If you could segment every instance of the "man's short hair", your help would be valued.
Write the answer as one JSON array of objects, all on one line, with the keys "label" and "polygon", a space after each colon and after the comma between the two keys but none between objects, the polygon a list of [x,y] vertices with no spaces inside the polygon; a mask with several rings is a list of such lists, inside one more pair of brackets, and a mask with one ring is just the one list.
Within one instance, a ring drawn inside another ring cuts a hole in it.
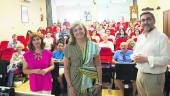
[{"label": "man's short hair", "polygon": [[147,11],[142,13],[141,12],[140,18],[144,15],[149,14],[153,19],[155,23],[155,17],[153,13]]}]

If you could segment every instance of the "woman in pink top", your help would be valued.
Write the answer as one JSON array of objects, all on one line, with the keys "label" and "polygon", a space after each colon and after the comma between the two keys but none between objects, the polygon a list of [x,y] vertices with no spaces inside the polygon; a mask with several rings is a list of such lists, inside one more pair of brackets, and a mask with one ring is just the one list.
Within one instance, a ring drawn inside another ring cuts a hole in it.
[{"label": "woman in pink top", "polygon": [[44,49],[45,44],[43,42],[43,38],[41,34],[39,33],[33,33],[30,38],[29,45],[28,43],[29,50],[24,54],[24,58],[23,71],[24,73],[29,75],[30,85],[30,89],[32,92],[41,93],[46,93],[50,94],[51,93],[52,85],[52,81],[51,70],[53,70],[54,66],[53,62],[52,61],[52,53],[49,51]]}]

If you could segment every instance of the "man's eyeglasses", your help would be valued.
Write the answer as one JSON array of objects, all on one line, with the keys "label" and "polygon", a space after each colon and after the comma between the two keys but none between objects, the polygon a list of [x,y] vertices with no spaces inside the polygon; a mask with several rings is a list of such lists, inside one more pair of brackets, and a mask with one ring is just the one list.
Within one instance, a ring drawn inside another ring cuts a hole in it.
[{"label": "man's eyeglasses", "polygon": [[152,19],[153,18],[149,17],[145,19],[142,19],[139,21],[143,22],[147,21],[151,21]]}]

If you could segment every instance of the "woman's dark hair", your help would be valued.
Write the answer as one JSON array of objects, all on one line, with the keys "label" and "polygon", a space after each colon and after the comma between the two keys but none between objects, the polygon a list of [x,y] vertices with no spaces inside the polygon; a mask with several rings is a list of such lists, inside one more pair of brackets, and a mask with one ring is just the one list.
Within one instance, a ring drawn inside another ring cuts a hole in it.
[{"label": "woman's dark hair", "polygon": [[56,41],[56,45],[60,44],[61,42],[64,46],[64,42],[62,42],[58,41],[57,43]]},{"label": "woman's dark hair", "polygon": [[26,35],[30,35],[28,34],[33,32],[31,30],[28,30]]},{"label": "woman's dark hair", "polygon": [[119,32],[116,37],[117,38],[121,38],[121,34],[120,31],[123,30],[124,32],[124,37],[127,38],[128,38],[128,37],[127,33],[126,33],[124,28],[120,28],[119,31]]},{"label": "woman's dark hair", "polygon": [[40,44],[41,49],[44,49],[45,45],[45,43],[43,41],[43,37],[40,35],[42,34],[34,33],[33,34],[32,33],[29,41],[28,46],[28,47],[30,51],[35,51],[35,48],[32,43],[34,38],[37,37],[39,37],[41,40],[41,46]]},{"label": "woman's dark hair", "polygon": [[125,36],[126,35],[127,35],[124,28],[120,28],[119,31],[118,35],[121,35],[120,31],[123,31]]},{"label": "woman's dark hair", "polygon": [[110,33],[110,29],[108,27],[105,31],[105,34],[108,30]]},{"label": "woman's dark hair", "polygon": [[70,37],[71,36],[67,35],[66,34],[67,38],[65,42],[65,44],[68,44],[69,42]]},{"label": "woman's dark hair", "polygon": [[136,33],[135,32],[138,31],[140,35],[141,31],[139,29],[135,29],[134,33],[135,37],[136,35]]}]

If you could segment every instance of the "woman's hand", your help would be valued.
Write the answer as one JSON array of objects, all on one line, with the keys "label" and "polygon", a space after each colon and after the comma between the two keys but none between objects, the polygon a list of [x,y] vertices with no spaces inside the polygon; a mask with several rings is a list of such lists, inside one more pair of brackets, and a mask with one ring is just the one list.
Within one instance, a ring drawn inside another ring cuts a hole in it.
[{"label": "woman's hand", "polygon": [[96,84],[98,85],[93,86],[96,87],[94,89],[93,96],[97,96],[100,92],[101,95],[102,87],[103,86]]},{"label": "woman's hand", "polygon": [[44,75],[48,73],[48,70],[46,69],[42,69],[41,72],[42,75]]},{"label": "woman's hand", "polygon": [[48,69],[35,69],[34,68],[33,73],[38,74],[44,75],[48,73]]},{"label": "woman's hand", "polygon": [[77,96],[77,93],[74,87],[72,85],[70,88],[70,92],[71,96]]},{"label": "woman's hand", "polygon": [[34,69],[32,72],[36,74],[41,74],[41,69]]}]

